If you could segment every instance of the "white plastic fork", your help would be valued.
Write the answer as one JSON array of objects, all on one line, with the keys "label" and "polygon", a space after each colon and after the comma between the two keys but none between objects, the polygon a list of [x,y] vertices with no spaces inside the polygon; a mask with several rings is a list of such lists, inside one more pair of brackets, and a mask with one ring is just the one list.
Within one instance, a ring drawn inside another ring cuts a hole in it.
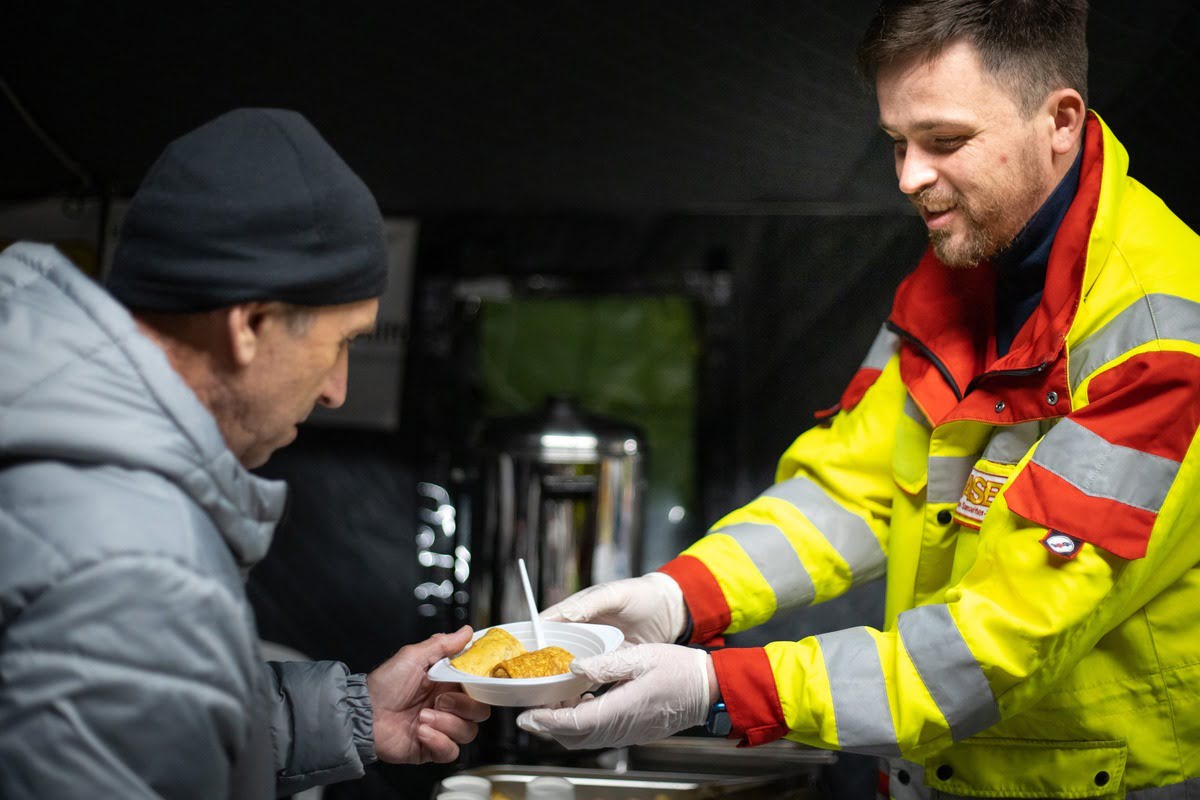
[{"label": "white plastic fork", "polygon": [[531,620],[536,647],[540,650],[546,646],[538,610],[525,563],[523,558],[518,558],[518,565]]}]

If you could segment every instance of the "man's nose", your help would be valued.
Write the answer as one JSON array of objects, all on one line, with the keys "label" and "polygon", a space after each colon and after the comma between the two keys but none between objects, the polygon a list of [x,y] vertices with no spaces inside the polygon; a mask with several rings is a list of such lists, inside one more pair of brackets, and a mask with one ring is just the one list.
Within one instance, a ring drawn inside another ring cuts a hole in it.
[{"label": "man's nose", "polygon": [[343,352],[337,364],[327,377],[317,401],[325,407],[336,409],[344,404],[347,393],[348,369],[348,354]]},{"label": "man's nose", "polygon": [[917,148],[910,146],[904,155],[897,160],[897,172],[900,190],[906,195],[913,196],[936,183],[938,176],[937,171],[931,159]]}]

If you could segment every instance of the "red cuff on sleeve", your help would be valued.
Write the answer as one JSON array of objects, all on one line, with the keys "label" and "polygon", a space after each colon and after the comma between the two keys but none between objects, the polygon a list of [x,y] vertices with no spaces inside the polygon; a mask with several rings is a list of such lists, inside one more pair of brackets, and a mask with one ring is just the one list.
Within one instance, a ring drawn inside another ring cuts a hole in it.
[{"label": "red cuff on sleeve", "polygon": [[788,731],[770,662],[763,648],[731,648],[711,653],[722,698],[729,714],[732,727],[730,738],[742,738],[742,745],[754,746],[767,743],[783,737]]},{"label": "red cuff on sleeve", "polygon": [[706,566],[698,558],[682,554],[656,570],[666,574],[678,583],[682,590],[686,605],[693,618],[693,632],[691,644],[705,644],[721,634],[730,626],[731,612],[718,583]]}]

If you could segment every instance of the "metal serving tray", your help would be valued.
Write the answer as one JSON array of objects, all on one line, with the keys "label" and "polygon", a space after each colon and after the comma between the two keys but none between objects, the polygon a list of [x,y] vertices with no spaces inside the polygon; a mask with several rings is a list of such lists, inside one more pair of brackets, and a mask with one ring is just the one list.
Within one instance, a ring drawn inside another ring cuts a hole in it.
[{"label": "metal serving tray", "polygon": [[816,785],[822,767],[836,760],[835,753],[794,746],[787,742],[741,750],[722,740],[678,738],[650,745],[604,752],[595,759],[598,766],[486,765],[462,773],[489,778],[493,788],[493,800],[525,800],[525,786],[535,778],[545,776],[563,777],[576,787],[576,800],[711,800],[717,798],[748,800],[815,800],[822,796]]}]

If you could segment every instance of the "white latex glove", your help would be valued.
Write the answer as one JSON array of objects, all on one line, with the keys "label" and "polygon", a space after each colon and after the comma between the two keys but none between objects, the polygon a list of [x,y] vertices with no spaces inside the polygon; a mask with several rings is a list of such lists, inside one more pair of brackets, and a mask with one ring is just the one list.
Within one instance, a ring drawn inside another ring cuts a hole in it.
[{"label": "white latex glove", "polygon": [[597,683],[621,682],[600,697],[586,696],[573,707],[543,708],[525,711],[517,717],[517,725],[528,732],[549,736],[570,749],[619,747],[658,740],[706,721],[708,710],[717,697],[717,689],[710,656],[703,650],[668,644],[643,644],[588,658],[576,659],[571,665],[571,671]]},{"label": "white latex glove", "polygon": [[614,581],[587,588],[544,610],[541,614],[542,619],[572,622],[590,622],[615,626],[624,632],[626,641],[634,644],[656,642],[673,643],[683,632],[687,620],[682,591],[675,581],[664,573],[653,572],[640,577]]}]

